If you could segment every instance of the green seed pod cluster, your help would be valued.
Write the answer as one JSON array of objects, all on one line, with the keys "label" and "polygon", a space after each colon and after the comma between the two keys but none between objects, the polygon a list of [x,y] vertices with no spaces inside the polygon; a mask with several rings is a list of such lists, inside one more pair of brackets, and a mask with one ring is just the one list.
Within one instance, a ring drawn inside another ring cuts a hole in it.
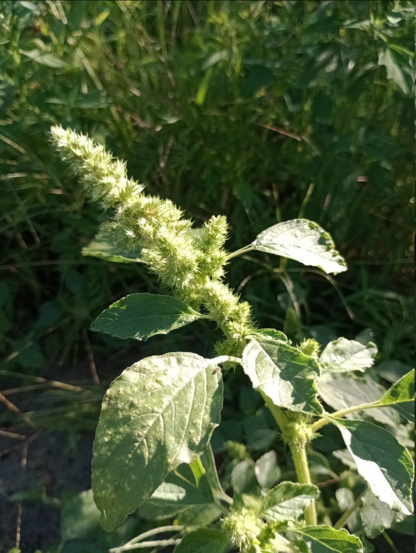
[{"label": "green seed pod cluster", "polygon": [[265,526],[265,523],[259,518],[254,510],[243,508],[238,510],[231,509],[226,517],[222,520],[222,527],[229,536],[231,543],[243,553],[248,553],[256,549],[260,542],[258,538],[260,534]]},{"label": "green seed pod cluster", "polygon": [[306,355],[307,355],[314,358],[318,358],[320,351],[320,345],[316,340],[312,339],[305,339],[300,345],[299,347],[300,351]]},{"label": "green seed pod cluster", "polygon": [[52,127],[51,132],[53,142],[63,160],[67,161],[84,186],[92,201],[100,201],[105,209],[112,209],[114,215],[101,229],[113,244],[129,250],[140,249],[142,258],[151,272],[157,275],[163,286],[195,308],[203,308],[225,333],[227,339],[216,346],[219,353],[230,355],[240,355],[245,344],[245,337],[253,332],[250,307],[246,302],[241,302],[228,286],[222,282],[227,255],[224,245],[227,238],[227,222],[224,216],[214,216],[200,229],[192,230],[192,221],[183,218],[183,213],[170,201],[143,194],[144,186],[127,177],[126,164],[116,159],[102,147],[84,135],[58,127]]}]

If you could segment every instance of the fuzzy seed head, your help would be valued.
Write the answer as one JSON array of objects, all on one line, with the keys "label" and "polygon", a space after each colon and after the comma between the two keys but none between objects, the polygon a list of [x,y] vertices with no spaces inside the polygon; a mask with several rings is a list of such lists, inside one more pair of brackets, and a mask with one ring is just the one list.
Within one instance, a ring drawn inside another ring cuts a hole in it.
[{"label": "fuzzy seed head", "polygon": [[300,351],[306,355],[314,358],[318,358],[320,351],[320,345],[316,340],[312,339],[306,339],[301,343],[299,347]]},{"label": "fuzzy seed head", "polygon": [[248,553],[252,547],[260,544],[257,538],[265,524],[259,519],[254,511],[244,508],[240,510],[230,510],[228,515],[223,520],[222,525],[223,529],[229,534],[230,540],[242,553]]},{"label": "fuzzy seed head", "polygon": [[93,201],[99,200],[104,208],[114,208],[113,218],[102,226],[100,230],[111,244],[129,251],[140,252],[141,259],[166,287],[186,301],[195,309],[204,308],[213,320],[220,325],[226,336],[222,348],[230,355],[240,354],[245,344],[245,337],[253,332],[249,305],[241,302],[228,286],[222,283],[227,254],[223,247],[227,237],[227,222],[224,216],[214,216],[196,233],[191,232],[192,222],[183,218],[183,213],[171,201],[142,194],[143,186],[128,178],[125,163],[114,158],[102,145],[94,143],[89,137],[58,126],[51,128],[52,141],[63,159],[68,162]]}]

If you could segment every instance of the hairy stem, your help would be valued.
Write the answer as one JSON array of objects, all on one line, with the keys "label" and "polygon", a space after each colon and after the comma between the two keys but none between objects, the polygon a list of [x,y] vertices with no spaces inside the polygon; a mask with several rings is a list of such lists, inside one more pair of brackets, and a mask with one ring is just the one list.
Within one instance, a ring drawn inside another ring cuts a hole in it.
[{"label": "hairy stem", "polygon": [[[306,445],[300,447],[290,446],[293,459],[298,480],[299,483],[304,484],[312,484],[309,468],[306,451]],[[310,504],[305,510],[305,520],[307,525],[314,526],[317,524],[317,518],[315,502],[314,499]]]},{"label": "hairy stem", "polygon": [[[311,480],[308,462],[306,452],[306,444],[302,446],[290,444],[288,439],[289,443],[295,467],[298,482],[302,484],[312,484]],[[287,422],[286,417],[281,408],[275,405],[267,395],[261,392],[261,394],[267,406],[271,412],[281,430],[283,437],[287,438]],[[314,499],[309,506],[305,510],[305,520],[307,524],[312,526],[317,524],[316,508]]]}]

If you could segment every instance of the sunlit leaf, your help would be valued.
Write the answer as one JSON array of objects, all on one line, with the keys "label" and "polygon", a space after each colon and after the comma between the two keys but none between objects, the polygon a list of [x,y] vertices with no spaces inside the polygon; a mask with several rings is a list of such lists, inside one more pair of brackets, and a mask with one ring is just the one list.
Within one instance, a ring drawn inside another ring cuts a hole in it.
[{"label": "sunlit leaf", "polygon": [[[328,373],[324,375],[317,380],[317,387],[320,395],[325,402],[336,410],[340,410],[357,405],[374,402],[377,402],[385,392],[385,388],[370,378],[360,379],[355,379],[348,375],[332,375]],[[365,411],[365,416],[370,417],[380,423],[392,426],[397,426],[400,422],[400,418],[393,408],[385,406],[378,408],[373,408]],[[361,414],[357,412],[350,415],[350,417],[356,418]]]},{"label": "sunlit leaf", "polygon": [[399,443],[391,433],[381,427],[365,421],[333,419],[340,430],[346,445],[354,459],[359,473],[368,483],[374,495],[393,509],[399,510],[408,515],[413,511],[412,490],[412,485],[414,473],[413,461],[407,449]]},{"label": "sunlit leaf", "polygon": [[397,411],[408,420],[411,422],[415,421],[414,407],[415,401],[415,371],[413,370],[404,376],[385,393],[378,403],[381,405],[393,405]]},{"label": "sunlit leaf", "polygon": [[111,531],[142,503],[152,495],[172,470],[182,463],[189,463],[203,452],[214,428],[219,424],[222,401],[222,383],[220,370],[211,361],[191,353],[172,353],[146,358],[127,369],[111,385],[105,396],[95,438],[92,481],[95,501],[101,512],[101,522],[104,528]]},{"label": "sunlit leaf", "polygon": [[362,498],[363,506],[360,510],[360,514],[364,529],[367,537],[374,538],[386,529],[390,528],[405,518],[406,515],[400,511],[394,510],[388,505],[379,499],[368,489]]},{"label": "sunlit leaf", "polygon": [[313,485],[303,484],[288,482],[282,482],[276,487],[268,492],[262,500],[261,509],[261,515],[270,522],[277,522],[293,520],[297,520],[303,513],[306,507],[315,499],[319,496],[319,491],[317,487]]},{"label": "sunlit leaf", "polygon": [[321,354],[320,363],[323,372],[328,372],[335,373],[353,371],[363,371],[373,365],[374,361],[374,357],[377,352],[377,348],[374,344],[370,343],[365,346],[358,342],[344,338],[339,339],[329,343]]},{"label": "sunlit leaf", "polygon": [[250,377],[254,388],[261,391],[269,397],[275,405],[292,410],[315,414],[322,414],[322,408],[317,398],[317,392],[314,380],[319,374],[319,367],[314,359],[303,354],[286,342],[274,340],[266,337],[258,336],[251,340],[243,352],[243,365],[245,373]]},{"label": "sunlit leaf", "polygon": [[293,529],[293,533],[303,538],[303,543],[299,545],[302,553],[363,553],[362,544],[359,538],[348,533],[345,529],[337,530],[328,526],[308,526],[306,527]]},{"label": "sunlit leaf", "polygon": [[305,265],[318,267],[327,273],[339,273],[347,270],[346,262],[337,251],[333,242],[329,234],[320,227],[316,223],[302,219],[277,224],[267,229],[257,236],[256,240],[250,245],[253,249],[295,260]]}]

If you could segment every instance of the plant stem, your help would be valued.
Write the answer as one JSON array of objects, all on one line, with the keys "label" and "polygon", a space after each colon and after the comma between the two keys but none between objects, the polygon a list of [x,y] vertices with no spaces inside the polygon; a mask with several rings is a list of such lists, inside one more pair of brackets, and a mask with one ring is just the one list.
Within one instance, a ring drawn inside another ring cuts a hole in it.
[{"label": "plant stem", "polygon": [[398,549],[396,547],[394,543],[385,530],[382,534],[385,539],[391,548],[393,552],[394,553],[400,553]]},{"label": "plant stem", "polygon": [[[306,452],[306,444],[303,446],[293,445],[289,443],[293,459],[299,484],[312,484],[311,480],[308,462]],[[276,406],[267,395],[261,392],[261,394],[267,406],[271,412],[281,430],[284,439],[287,435],[287,423],[285,415],[280,407]],[[305,510],[305,520],[308,525],[313,526],[317,524],[315,501],[313,500],[309,506]]]},{"label": "plant stem", "polygon": [[220,501],[222,501],[228,504],[229,505],[233,505],[233,499],[230,497],[224,492],[220,492],[214,489],[212,489],[213,494],[214,498]]},{"label": "plant stem", "polygon": [[281,430],[282,434],[285,435],[286,429],[286,419],[284,414],[280,408],[274,404],[270,398],[263,392],[260,392],[264,400],[267,407],[268,407],[276,421]]},{"label": "plant stem", "polygon": [[250,251],[254,249],[249,245],[229,254],[226,259],[227,259],[227,261],[242,254]]},{"label": "plant stem", "polygon": [[116,553],[120,552],[133,550],[138,549],[142,549],[151,547],[155,547],[159,548],[160,547],[164,548],[170,546],[179,545],[182,540],[180,539],[169,539],[167,540],[163,540],[143,542],[130,545],[123,546],[119,548],[111,549],[108,551],[111,553]]},{"label": "plant stem", "polygon": [[133,546],[143,540],[147,538],[161,533],[170,532],[182,532],[185,528],[184,526],[174,525],[168,526],[155,528],[140,535],[134,538],[122,546],[114,548],[109,550],[109,553],[116,553],[127,550],[137,548]]},{"label": "plant stem", "polygon": [[237,364],[242,364],[242,359],[237,357],[224,355],[212,359],[210,360],[216,364],[220,364],[228,362],[239,363]]},{"label": "plant stem", "polygon": [[369,409],[382,407],[384,406],[377,401],[373,402],[354,406],[328,414],[322,418],[311,425],[311,429],[315,432],[324,426],[332,422],[330,418],[340,418],[351,413],[358,411],[367,410]]},{"label": "plant stem", "polygon": [[333,527],[336,529],[341,529],[343,528],[354,511],[361,506],[362,502],[362,499],[360,495],[354,502],[343,514]]},{"label": "plant stem", "polygon": [[[290,446],[298,480],[299,483],[304,484],[312,484],[309,468],[306,451],[306,446],[298,447]],[[317,518],[315,502],[314,499],[310,504],[305,510],[305,520],[307,525],[314,526],[317,524]]]}]

